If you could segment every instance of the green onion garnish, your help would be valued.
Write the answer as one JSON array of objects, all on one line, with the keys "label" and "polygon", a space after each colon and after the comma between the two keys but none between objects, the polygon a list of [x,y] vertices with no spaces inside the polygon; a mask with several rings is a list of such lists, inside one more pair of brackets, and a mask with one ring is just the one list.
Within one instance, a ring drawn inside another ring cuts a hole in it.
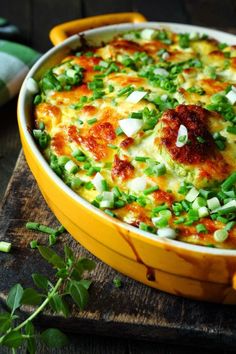
[{"label": "green onion garnish", "polygon": [[227,191],[231,189],[231,188],[236,182],[236,172],[233,172],[221,185],[221,187],[223,191]]},{"label": "green onion garnish", "polygon": [[106,209],[103,211],[108,215],[112,217],[116,217],[116,214],[111,211],[112,210]]},{"label": "green onion garnish", "polygon": [[136,156],[135,159],[135,161],[144,162],[148,160],[149,158],[148,157]]},{"label": "green onion garnish", "polygon": [[12,244],[8,242],[2,241],[0,241],[0,252],[9,253],[11,249]]},{"label": "green onion garnish", "polygon": [[236,134],[236,126],[230,126],[226,128],[226,130],[227,132],[232,134]]},{"label": "green onion garnish", "polygon": [[86,122],[90,125],[91,125],[95,123],[96,121],[97,123],[97,118],[93,118],[91,119],[90,119]]},{"label": "green onion garnish", "polygon": [[225,229],[219,229],[221,230],[216,230],[213,235],[215,241],[218,242],[224,242],[228,237],[228,231]]},{"label": "green onion garnish", "polygon": [[148,195],[158,190],[160,188],[158,186],[154,186],[152,187],[151,187],[143,191],[144,196],[145,195]]},{"label": "green onion garnish", "polygon": [[108,184],[106,180],[102,180],[101,183],[102,192],[103,191],[109,191],[109,189]]},{"label": "green onion garnish", "polygon": [[204,224],[198,224],[196,227],[197,232],[200,233],[207,233],[208,231],[205,226]]},{"label": "green onion garnish", "polygon": [[122,134],[123,132],[123,130],[119,127],[115,130],[116,134],[117,136],[118,134],[118,136]]},{"label": "green onion garnish", "polygon": [[32,240],[30,243],[31,250],[32,249],[34,249],[38,247],[38,243],[37,240]]}]

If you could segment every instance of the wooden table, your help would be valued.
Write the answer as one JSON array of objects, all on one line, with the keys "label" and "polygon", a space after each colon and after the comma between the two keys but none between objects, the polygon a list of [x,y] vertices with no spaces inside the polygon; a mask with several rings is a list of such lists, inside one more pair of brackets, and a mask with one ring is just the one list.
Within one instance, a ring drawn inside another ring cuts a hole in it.
[{"label": "wooden table", "polygon": [[[158,20],[191,23],[224,29],[236,33],[236,27],[235,23],[236,9],[235,2],[230,0],[221,1],[217,0],[200,0],[196,1],[186,0],[175,0],[163,2],[150,0],[124,0],[114,1],[74,0],[64,1],[56,0],[48,2],[47,0],[6,0],[1,6],[1,14],[20,27],[23,34],[23,39],[30,44],[37,50],[44,51],[50,47],[47,31],[55,24],[71,19],[103,13],[136,10],[140,11],[151,20]],[[48,350],[44,347],[38,346],[38,353],[59,354],[65,353],[92,354],[167,354],[173,354],[196,353],[217,354],[217,350],[183,347],[180,342],[179,345],[173,345],[140,341],[111,337],[113,333],[107,333],[106,338],[87,334],[71,336],[71,345],[61,350]],[[16,99],[13,100],[0,109],[0,201],[1,201],[10,178],[21,146],[17,128],[16,113]],[[224,351],[219,349],[219,353],[231,353],[226,347]],[[0,348],[1,353],[10,353]]]}]

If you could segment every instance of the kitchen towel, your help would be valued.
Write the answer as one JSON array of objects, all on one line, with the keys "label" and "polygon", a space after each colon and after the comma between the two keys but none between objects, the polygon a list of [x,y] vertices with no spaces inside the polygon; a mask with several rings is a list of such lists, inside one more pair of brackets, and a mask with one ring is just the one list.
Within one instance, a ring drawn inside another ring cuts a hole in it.
[{"label": "kitchen towel", "polygon": [[24,45],[6,40],[1,38],[1,30],[0,33],[0,106],[7,102],[9,99],[13,97],[18,93],[22,83],[29,69],[40,56],[40,54],[34,50]]}]

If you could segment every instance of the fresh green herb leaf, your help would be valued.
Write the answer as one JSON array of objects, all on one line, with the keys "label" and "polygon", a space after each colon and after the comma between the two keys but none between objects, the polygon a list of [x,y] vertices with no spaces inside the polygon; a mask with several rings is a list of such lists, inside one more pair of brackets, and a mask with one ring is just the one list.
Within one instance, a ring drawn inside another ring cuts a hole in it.
[{"label": "fresh green herb leaf", "polygon": [[58,329],[54,328],[49,328],[41,333],[41,338],[42,340],[48,347],[53,348],[60,348],[68,344],[68,340],[67,336]]},{"label": "fresh green herb leaf", "polygon": [[21,285],[19,284],[15,284],[11,289],[8,295],[6,302],[8,306],[12,311],[12,315],[16,309],[20,307],[23,294],[24,291]]},{"label": "fresh green herb leaf", "polygon": [[72,280],[70,284],[69,291],[70,294],[72,298],[79,308],[82,310],[84,309],[88,302],[88,292],[86,289],[80,282]]},{"label": "fresh green herb leaf", "polygon": [[21,304],[34,305],[34,306],[40,304],[42,300],[42,295],[37,292],[34,288],[28,288],[24,290],[21,302]]}]

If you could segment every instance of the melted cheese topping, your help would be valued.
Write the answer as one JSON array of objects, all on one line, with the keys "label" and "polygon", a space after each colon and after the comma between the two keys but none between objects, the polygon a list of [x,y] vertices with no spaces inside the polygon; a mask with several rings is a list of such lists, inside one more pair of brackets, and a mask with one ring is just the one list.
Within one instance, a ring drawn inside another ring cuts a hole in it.
[{"label": "melted cheese topping", "polygon": [[[228,230],[228,238],[223,242],[216,241],[213,233],[235,219],[235,209],[228,215],[216,214],[206,207],[208,214],[201,217],[196,206],[184,198],[192,187],[196,188],[204,206],[208,195],[218,197],[221,205],[235,199],[234,186],[228,195],[222,192],[221,183],[235,171],[236,147],[236,137],[235,133],[236,111],[235,106],[229,102],[226,96],[236,82],[236,59],[228,46],[221,45],[215,40],[197,36],[193,39],[187,34],[180,35],[164,30],[157,30],[152,32],[150,40],[142,30],[126,33],[99,47],[72,54],[44,75],[39,83],[40,93],[36,98],[35,114],[36,138],[43,149],[45,156],[56,173],[81,196],[98,207],[128,223],[156,234],[158,228],[167,226],[175,229],[177,240],[218,247],[235,248],[236,229],[233,223]],[[177,136],[181,125],[185,128],[189,136]],[[46,136],[47,143],[40,141],[38,128],[42,127],[42,135]],[[161,216],[160,209],[171,211],[169,218]],[[140,91],[143,92],[143,98],[139,100]],[[180,145],[176,144],[178,139],[182,141]]]}]

